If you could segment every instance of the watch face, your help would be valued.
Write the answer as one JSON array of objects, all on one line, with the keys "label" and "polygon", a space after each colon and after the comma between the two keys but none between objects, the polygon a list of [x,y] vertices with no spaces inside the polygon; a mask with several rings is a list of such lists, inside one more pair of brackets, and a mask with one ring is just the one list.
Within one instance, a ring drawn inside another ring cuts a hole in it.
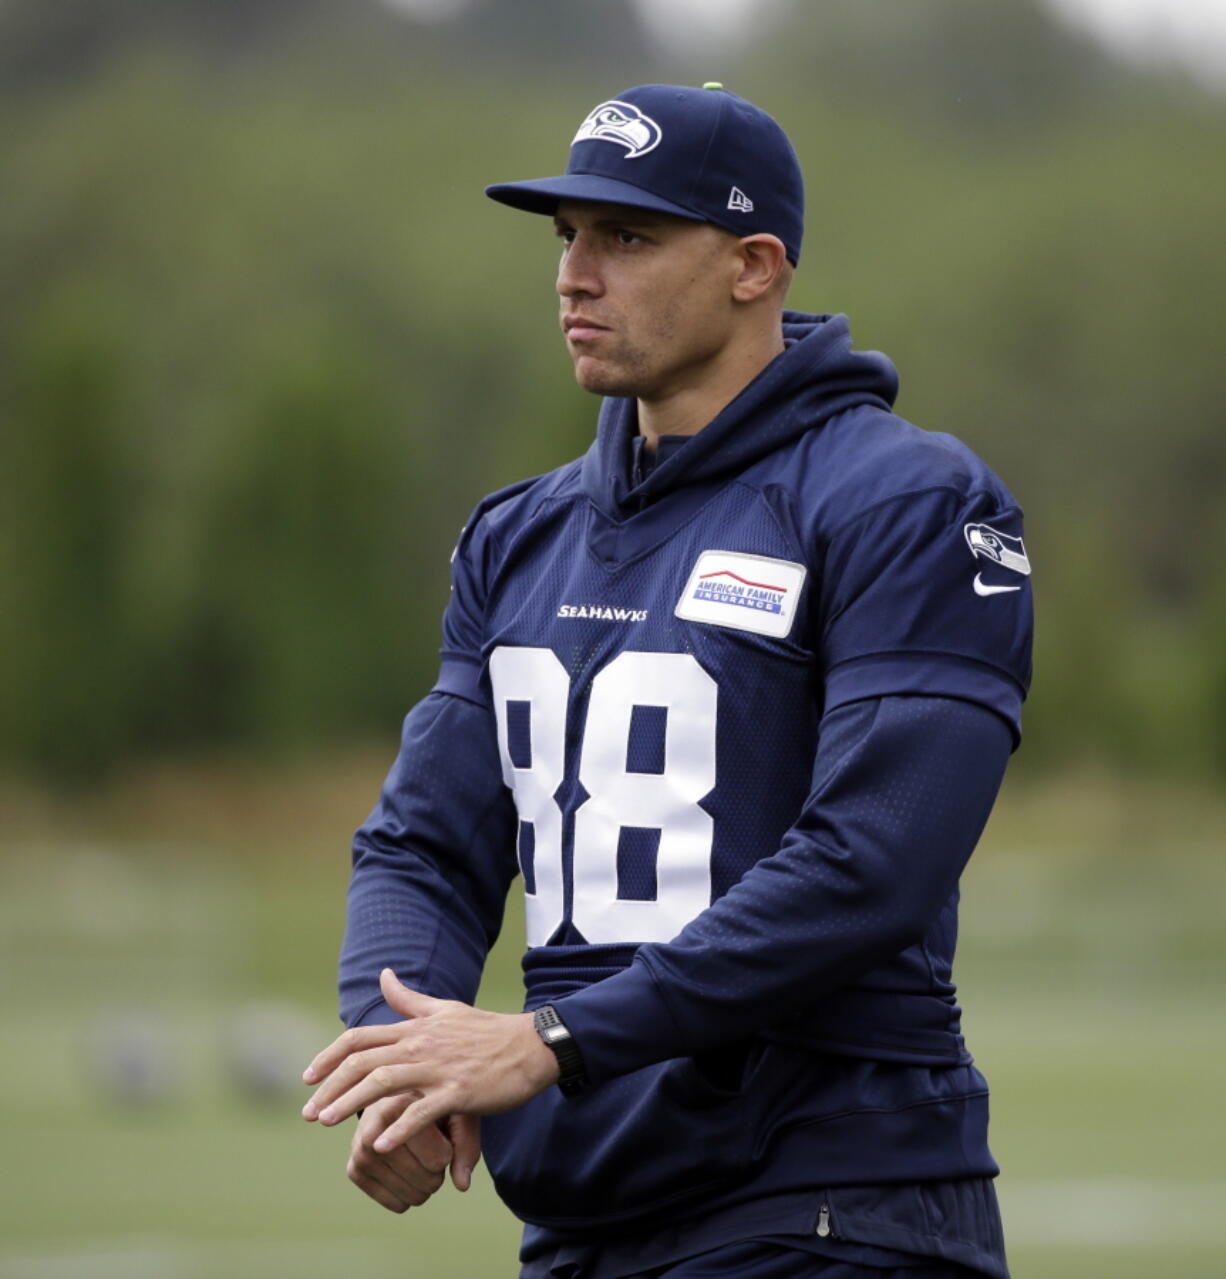
[{"label": "watch face", "polygon": [[545,1028],[541,1033],[543,1039],[550,1043],[569,1037],[568,1031],[564,1027],[558,1026]]}]

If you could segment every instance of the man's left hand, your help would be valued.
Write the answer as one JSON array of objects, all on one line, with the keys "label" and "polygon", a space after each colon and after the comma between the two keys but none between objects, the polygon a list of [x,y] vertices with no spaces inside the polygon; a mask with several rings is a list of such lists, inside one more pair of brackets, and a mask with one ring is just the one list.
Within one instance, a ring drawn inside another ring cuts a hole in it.
[{"label": "man's left hand", "polygon": [[382,992],[389,1005],[408,1019],[394,1024],[349,1029],[315,1057],[303,1076],[307,1084],[322,1082],[303,1110],[303,1118],[332,1126],[379,1099],[398,1094],[415,1093],[417,1097],[373,1144],[377,1151],[389,1151],[429,1125],[452,1114],[490,1114],[512,1109],[543,1091],[558,1078],[558,1061],[537,1035],[531,1014],[500,1014],[480,1010],[463,1003],[432,998],[405,987],[388,968],[380,976]]}]

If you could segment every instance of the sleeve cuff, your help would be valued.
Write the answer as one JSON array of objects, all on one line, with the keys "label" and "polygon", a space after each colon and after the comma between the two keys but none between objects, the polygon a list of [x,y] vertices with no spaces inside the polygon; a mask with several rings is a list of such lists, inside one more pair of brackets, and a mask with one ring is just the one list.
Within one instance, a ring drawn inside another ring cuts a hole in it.
[{"label": "sleeve cuff", "polygon": [[378,1001],[365,1010],[354,1022],[352,1026],[357,1027],[392,1024],[404,1020],[403,1016],[395,1011],[385,1001]]},{"label": "sleeve cuff", "polygon": [[670,1058],[686,1055],[689,1051],[657,985],[645,965],[635,962],[628,968],[556,1001],[554,1005],[579,1048],[590,1083],[596,1084]]},{"label": "sleeve cuff", "polygon": [[1007,674],[986,664],[945,654],[903,652],[872,655],[853,659],[837,665],[828,672],[825,684],[827,712],[845,704],[870,698],[897,695],[913,695],[947,697],[979,704],[1001,716],[1010,728],[1015,750],[1021,739],[1021,713],[1024,690]]},{"label": "sleeve cuff", "polygon": [[490,705],[489,697],[482,685],[483,664],[469,657],[443,653],[438,679],[431,691],[447,693],[488,709]]}]

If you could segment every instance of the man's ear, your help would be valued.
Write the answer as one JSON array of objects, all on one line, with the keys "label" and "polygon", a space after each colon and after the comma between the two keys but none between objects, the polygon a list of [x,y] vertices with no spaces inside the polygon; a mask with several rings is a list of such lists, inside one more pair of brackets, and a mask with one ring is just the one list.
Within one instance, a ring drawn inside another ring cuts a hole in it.
[{"label": "man's ear", "polygon": [[779,238],[765,232],[741,238],[738,242],[738,253],[742,264],[733,284],[733,299],[739,302],[752,302],[770,291],[783,272],[786,261],[786,249]]}]

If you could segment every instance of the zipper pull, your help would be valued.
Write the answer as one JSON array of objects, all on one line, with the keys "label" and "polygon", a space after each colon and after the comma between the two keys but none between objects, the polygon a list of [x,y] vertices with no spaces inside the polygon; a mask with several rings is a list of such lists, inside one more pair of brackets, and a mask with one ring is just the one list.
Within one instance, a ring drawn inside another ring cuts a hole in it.
[{"label": "zipper pull", "polygon": [[816,1234],[820,1237],[825,1238],[831,1234],[829,1205],[824,1202],[820,1205],[818,1221],[816,1228]]}]

